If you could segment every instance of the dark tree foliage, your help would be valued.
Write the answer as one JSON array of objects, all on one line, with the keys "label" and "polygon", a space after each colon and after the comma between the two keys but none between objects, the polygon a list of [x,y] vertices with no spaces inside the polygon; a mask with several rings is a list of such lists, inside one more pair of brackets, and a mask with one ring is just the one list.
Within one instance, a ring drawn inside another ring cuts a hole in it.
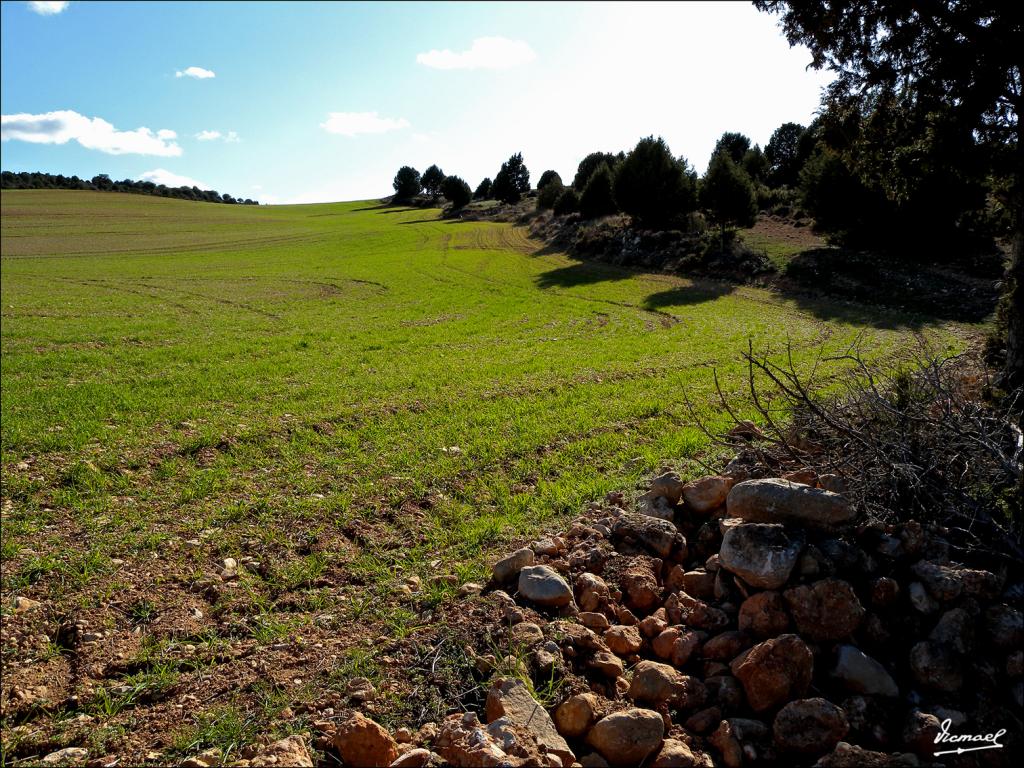
[{"label": "dark tree foliage", "polygon": [[486,177],[480,182],[473,195],[474,199],[480,200],[487,199],[491,197],[492,180],[488,177]]},{"label": "dark tree foliage", "polygon": [[523,161],[521,153],[515,153],[502,166],[495,178],[491,188],[492,197],[506,203],[516,203],[530,190],[529,177],[529,172]]},{"label": "dark tree foliage", "polygon": [[0,175],[0,189],[61,189],[118,192],[156,196],[204,202],[251,205],[259,205],[256,200],[237,198],[227,194],[222,195],[214,190],[200,190],[196,187],[186,186],[171,188],[148,181],[139,181],[128,179],[114,182],[107,174],[100,174],[89,180],[80,179],[77,175],[69,177],[39,172],[17,172],[3,171]]},{"label": "dark tree foliage", "polygon": [[577,212],[579,210],[580,200],[579,194],[573,188],[569,187],[564,190],[555,203],[553,211],[556,216],[562,216]]},{"label": "dark tree foliage", "polygon": [[674,158],[663,138],[648,137],[641,140],[616,169],[614,181],[614,198],[621,210],[631,215],[636,222],[647,228],[656,229],[666,228],[682,216],[696,209],[696,190],[695,179],[683,160]]},{"label": "dark tree foliage", "polygon": [[542,190],[552,182],[556,182],[560,187],[564,185],[559,174],[553,170],[546,170],[541,176],[536,187],[538,191]]},{"label": "dark tree foliage", "polygon": [[460,209],[470,202],[472,197],[470,187],[461,177],[455,176],[448,176],[443,180],[441,191],[443,195],[452,205],[453,209]]},{"label": "dark tree foliage", "polygon": [[612,172],[625,157],[623,151],[617,154],[601,152],[595,152],[586,156],[579,164],[572,186],[578,192],[582,192],[593,173],[603,164],[607,165]]},{"label": "dark tree foliage", "polygon": [[546,209],[553,209],[556,203],[565,191],[565,189],[560,179],[556,179],[539,188],[537,198],[537,208],[541,210]]},{"label": "dark tree foliage", "polygon": [[769,181],[774,186],[794,186],[797,182],[800,170],[809,155],[802,154],[807,148],[807,141],[801,141],[807,129],[798,123],[788,122],[775,129],[763,153],[769,165]]},{"label": "dark tree foliage", "polygon": [[746,174],[732,159],[728,152],[719,152],[713,155],[700,187],[700,203],[707,213],[710,220],[720,226],[722,250],[725,248],[725,231],[728,226],[751,226],[756,218],[756,199],[753,186]]},{"label": "dark tree foliage", "polygon": [[603,163],[591,176],[580,197],[579,209],[584,218],[591,219],[614,214],[619,210],[615,200],[613,189],[613,175],[607,164]]},{"label": "dark tree foliage", "polygon": [[[928,116],[938,113],[947,136],[941,143],[943,159],[947,170],[965,164],[972,173],[978,143],[988,149],[988,165],[993,175],[1006,181],[998,187],[1013,222],[1014,240],[1007,284],[1007,325],[1006,384],[1013,386],[1024,384],[1024,226],[1024,129],[1018,119],[1024,96],[1022,85],[1021,41],[1024,34],[1021,4],[995,0],[785,0],[754,0],[757,8],[782,15],[782,26],[791,45],[806,45],[812,53],[812,66],[831,69],[838,76],[828,88],[827,102],[841,109],[852,104],[862,112],[878,114],[882,125],[888,120],[889,109],[912,114],[921,130],[912,133],[918,141],[930,141]],[[896,164],[889,172],[896,180],[903,169]]]},{"label": "dark tree foliage", "polygon": [[883,202],[864,185],[856,174],[852,172],[840,154],[825,147],[820,147],[804,165],[799,178],[801,205],[814,219],[816,228],[829,234],[829,239],[852,245],[864,245],[861,233],[871,226],[880,226],[885,216]]},{"label": "dark tree foliage", "polygon": [[741,164],[743,169],[753,182],[763,182],[767,178],[768,172],[768,162],[763,152],[759,146],[755,144],[753,148],[750,149],[745,153]]},{"label": "dark tree foliage", "polygon": [[442,194],[442,186],[446,177],[442,170],[436,164],[430,166],[422,175],[421,180],[422,186],[426,193],[433,197],[436,197]]},{"label": "dark tree foliage", "polygon": [[738,132],[726,132],[718,139],[712,155],[726,152],[735,164],[742,164],[745,153],[750,149],[751,143],[750,138]]},{"label": "dark tree foliage", "polygon": [[421,176],[415,168],[408,166],[403,166],[397,173],[393,181],[393,188],[395,192],[395,199],[401,201],[407,201],[419,194],[422,190]]}]

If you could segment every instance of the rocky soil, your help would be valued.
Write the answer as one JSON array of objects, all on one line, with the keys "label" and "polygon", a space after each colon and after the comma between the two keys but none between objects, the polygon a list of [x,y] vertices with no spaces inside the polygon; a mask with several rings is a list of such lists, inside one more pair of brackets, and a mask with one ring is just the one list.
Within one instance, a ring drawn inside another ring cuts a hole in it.
[{"label": "rocky soil", "polygon": [[[684,484],[673,471],[660,475],[632,508],[615,493],[558,536],[536,541],[494,564],[491,583],[461,604],[460,621],[480,622],[480,642],[472,653],[487,698],[481,711],[452,714],[442,722],[392,734],[358,714],[326,734],[344,765],[563,766],[828,766],[1011,765],[1021,757],[1024,625],[1022,563],[998,562],[951,545],[947,530],[913,521],[892,527],[864,521],[845,498],[843,478],[803,470],[778,478],[757,478],[735,462],[722,474]],[[935,743],[941,734],[1000,734],[1000,748],[938,756],[950,743]]]}]

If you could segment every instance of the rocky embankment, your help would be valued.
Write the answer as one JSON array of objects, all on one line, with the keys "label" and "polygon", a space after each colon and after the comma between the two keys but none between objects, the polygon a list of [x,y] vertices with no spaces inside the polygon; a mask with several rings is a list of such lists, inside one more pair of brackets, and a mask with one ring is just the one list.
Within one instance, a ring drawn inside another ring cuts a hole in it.
[{"label": "rocky embankment", "polygon": [[[559,536],[538,541],[496,562],[488,588],[463,604],[465,621],[498,616],[480,628],[481,644],[472,652],[488,694],[483,711],[454,714],[441,723],[393,735],[358,713],[326,735],[345,765],[564,766],[843,766],[1010,765],[1020,756],[1024,626],[1022,565],[956,548],[942,528],[913,522],[890,526],[863,521],[845,499],[842,479],[805,470],[777,478],[749,479],[742,466],[685,484],[672,471],[659,476],[632,509],[615,493]],[[935,740],[938,734],[995,734],[1002,747],[944,756],[937,753],[966,743]]]}]

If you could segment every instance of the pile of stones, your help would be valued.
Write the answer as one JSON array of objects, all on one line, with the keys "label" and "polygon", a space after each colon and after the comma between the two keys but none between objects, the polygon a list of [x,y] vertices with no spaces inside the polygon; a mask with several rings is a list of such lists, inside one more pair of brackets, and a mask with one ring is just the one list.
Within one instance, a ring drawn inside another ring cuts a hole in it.
[{"label": "pile of stones", "polygon": [[1024,631],[1022,563],[952,545],[950,531],[913,521],[889,526],[862,520],[844,495],[843,479],[803,469],[777,478],[752,478],[744,468],[732,465],[725,473],[684,483],[674,471],[659,475],[634,505],[613,493],[558,537],[542,539],[494,563],[491,581],[475,601],[490,601],[499,620],[481,630],[481,648],[468,649],[489,685],[484,712],[458,714],[400,740],[360,715],[338,726],[333,743],[345,765],[563,766],[811,766],[1011,765],[1021,754]]}]

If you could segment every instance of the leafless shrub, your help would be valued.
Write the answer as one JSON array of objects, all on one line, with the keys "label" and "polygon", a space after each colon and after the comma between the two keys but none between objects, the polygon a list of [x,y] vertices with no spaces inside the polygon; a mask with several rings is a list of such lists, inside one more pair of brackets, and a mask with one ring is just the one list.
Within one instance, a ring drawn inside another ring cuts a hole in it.
[{"label": "leafless shrub", "polygon": [[922,341],[911,359],[900,364],[868,365],[856,343],[841,355],[820,355],[807,372],[798,371],[789,346],[781,356],[747,350],[747,395],[765,425],[754,440],[738,440],[744,423],[714,377],[721,403],[737,426],[728,435],[709,435],[723,445],[745,444],[742,456],[774,474],[805,467],[842,476],[851,497],[870,518],[885,522],[912,519],[939,523],[958,532],[968,545],[995,549],[1021,558],[1024,529],[1022,466],[1024,451],[1021,417],[1024,394],[1018,391],[997,405],[985,398],[991,386],[986,368],[974,354],[941,356]]}]

